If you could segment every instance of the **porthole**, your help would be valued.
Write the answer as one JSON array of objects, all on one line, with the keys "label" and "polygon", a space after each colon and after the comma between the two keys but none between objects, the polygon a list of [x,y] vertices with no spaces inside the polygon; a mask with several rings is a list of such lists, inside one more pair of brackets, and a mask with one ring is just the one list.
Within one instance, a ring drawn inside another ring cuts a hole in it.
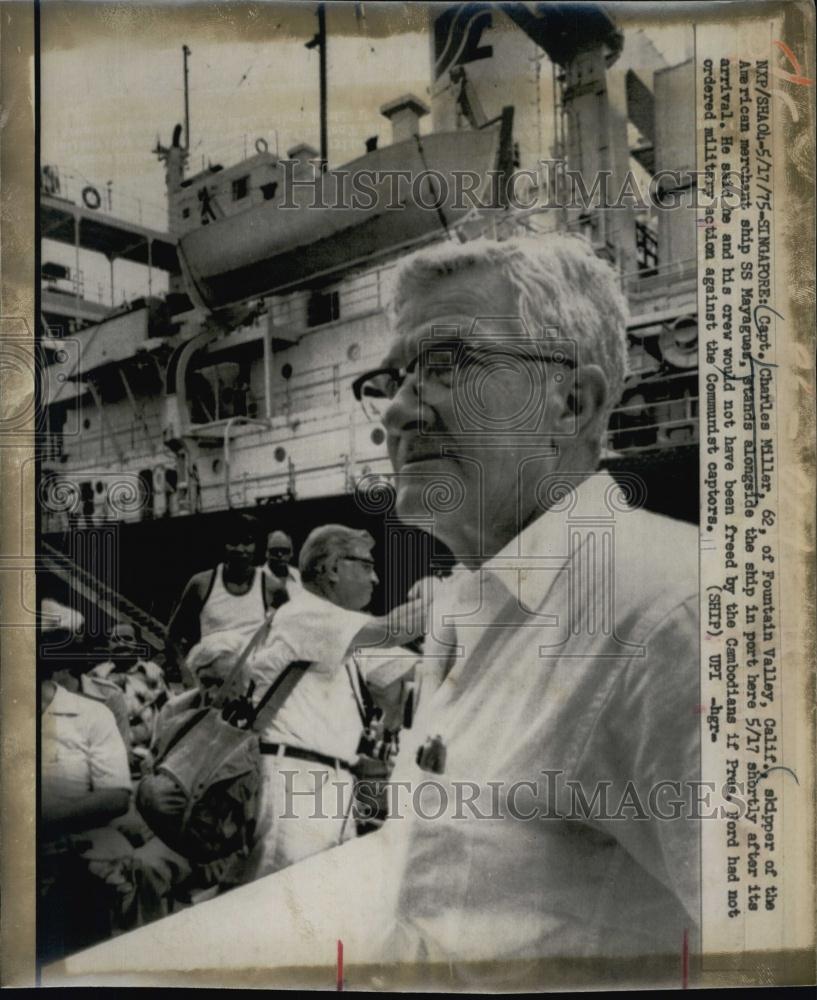
[{"label": "porthole", "polygon": [[282,366],[281,373],[283,379],[288,380],[292,377],[293,371],[291,364],[287,363]]},{"label": "porthole", "polygon": [[385,437],[385,433],[383,429],[379,427],[373,429],[370,436],[372,441],[375,445],[380,445],[384,443]]},{"label": "porthole", "polygon": [[280,463],[284,461],[286,457],[287,453],[285,448],[281,446],[275,447],[274,454],[275,460]]}]

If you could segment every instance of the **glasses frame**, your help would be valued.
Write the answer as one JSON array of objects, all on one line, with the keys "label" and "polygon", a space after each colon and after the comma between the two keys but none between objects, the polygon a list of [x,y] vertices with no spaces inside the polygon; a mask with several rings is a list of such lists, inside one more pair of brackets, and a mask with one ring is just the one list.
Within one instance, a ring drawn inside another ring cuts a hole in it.
[{"label": "glasses frame", "polygon": [[375,570],[376,566],[375,560],[351,555],[339,556],[339,560],[352,561],[366,565],[371,570]]},{"label": "glasses frame", "polygon": [[363,391],[367,383],[379,375],[390,375],[397,387],[393,396],[374,397],[390,403],[400,391],[407,377],[415,372],[420,362],[421,357],[433,351],[444,351],[454,349],[460,352],[465,348],[466,357],[464,361],[452,363],[452,368],[455,374],[468,363],[480,364],[480,361],[489,362],[491,355],[501,357],[503,352],[496,348],[512,344],[513,349],[512,353],[523,361],[541,363],[551,363],[574,369],[578,369],[578,364],[565,352],[563,356],[555,354],[546,355],[530,350],[531,343],[528,339],[523,342],[502,340],[485,344],[460,339],[435,342],[425,342],[408,366],[402,369],[395,366],[383,366],[365,371],[352,382],[351,387],[354,397],[361,405],[368,419],[373,422],[383,422],[371,414],[364,401]]}]

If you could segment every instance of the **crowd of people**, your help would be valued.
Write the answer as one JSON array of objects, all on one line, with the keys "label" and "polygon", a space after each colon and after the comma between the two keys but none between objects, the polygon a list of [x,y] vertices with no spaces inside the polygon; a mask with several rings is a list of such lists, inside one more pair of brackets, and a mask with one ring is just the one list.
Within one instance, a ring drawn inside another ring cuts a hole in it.
[{"label": "crowd of people", "polygon": [[[699,775],[697,538],[694,528],[643,509],[643,483],[631,474],[624,488],[599,466],[611,410],[621,395],[627,364],[626,307],[615,272],[581,239],[554,236],[539,240],[449,242],[408,255],[398,266],[389,316],[394,337],[380,366],[355,380],[353,394],[385,429],[398,519],[428,531],[454,558],[446,579],[421,585],[384,617],[367,612],[377,577],[370,534],[339,525],[316,526],[301,546],[296,574],[290,538],[277,530],[268,537],[263,567],[254,519],[236,515],[219,566],[192,576],[169,623],[166,670],[178,669],[185,689],[177,690],[134,648],[140,637],[119,625],[101,667],[74,653],[70,632],[43,652],[41,954],[58,953],[298,862],[308,874],[312,856],[371,829],[385,816],[382,788],[410,790],[412,810],[397,823],[392,801],[378,834],[341,850],[366,862],[366,844],[388,849],[384,955],[391,961],[454,963],[489,959],[586,961],[588,975],[619,960],[674,977],[679,952],[696,949],[699,916],[698,827],[687,798]],[[366,907],[345,917],[366,921]]]},{"label": "crowd of people", "polygon": [[[416,657],[407,650],[383,648],[384,643],[410,642],[421,635],[421,615],[414,613],[412,631],[394,631],[398,618],[379,618],[365,612],[377,581],[370,534],[340,525],[319,526],[307,538],[295,568],[291,538],[281,530],[270,532],[263,548],[260,523],[251,515],[237,514],[228,527],[221,563],[191,577],[168,625],[166,648],[152,658],[133,624],[116,621],[104,650],[94,650],[84,635],[82,615],[48,597],[41,602],[42,784],[41,952],[49,958],[65,954],[276,870],[378,826],[385,817],[375,794],[377,780],[387,778]],[[241,771],[215,789],[223,803],[252,801],[252,809],[218,812],[215,831],[232,822],[236,836],[212,857],[186,856],[169,831],[186,807],[185,767],[198,766],[201,751],[185,732],[211,707],[223,707],[234,694],[253,712],[293,663],[301,674],[286,697],[264,704],[250,728],[257,734],[258,766]],[[325,816],[314,817],[315,798],[330,781],[335,788]],[[378,655],[357,658],[356,647],[378,645]],[[365,776],[368,799],[359,794],[361,776]],[[179,748],[189,759],[179,765]]]}]

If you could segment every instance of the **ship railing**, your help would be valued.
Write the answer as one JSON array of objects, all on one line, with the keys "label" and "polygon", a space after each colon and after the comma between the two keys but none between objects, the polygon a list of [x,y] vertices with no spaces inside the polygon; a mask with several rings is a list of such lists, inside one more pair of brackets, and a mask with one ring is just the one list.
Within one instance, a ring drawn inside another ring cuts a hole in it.
[{"label": "ship railing", "polygon": [[80,269],[67,278],[59,277],[44,277],[42,283],[43,290],[55,294],[77,298],[84,302],[91,302],[102,305],[110,306],[110,294],[106,294],[106,290],[102,282],[86,286],[84,272]]},{"label": "ship railing", "polygon": [[295,374],[287,381],[283,390],[276,388],[272,395],[272,417],[282,413],[300,415],[311,410],[329,406],[338,406],[346,400],[352,402],[351,384],[358,372],[356,364],[354,371],[348,364],[342,365],[337,363],[313,368],[301,375]]},{"label": "ship railing", "polygon": [[[69,452],[72,462],[91,462],[103,459],[112,461],[117,458],[117,451],[111,440],[113,435],[121,452],[126,453],[129,459],[148,459],[154,455],[162,453],[162,417],[156,413],[145,413],[142,418],[135,420],[130,412],[126,417],[115,422],[106,414],[107,425],[100,425],[99,410],[94,407],[86,418],[93,420],[92,426],[70,436],[70,444],[66,446],[64,440],[61,454],[53,457],[59,458],[62,453]],[[43,455],[47,459],[53,456]]]},{"label": "ship railing", "polygon": [[120,220],[163,231],[168,229],[168,215],[166,207],[134,195],[110,181],[100,183],[89,179],[76,171],[53,165],[46,165],[41,168],[40,194],[69,203],[86,211],[111,216]]},{"label": "ship railing", "polygon": [[[384,311],[389,293],[389,276],[396,266],[391,263],[366,272],[352,280],[346,279],[342,284],[334,285],[330,284],[321,290],[324,294],[334,291],[338,292],[339,316],[331,322],[339,324]],[[269,300],[273,323],[277,326],[295,330],[322,329],[330,324],[321,324],[310,327],[308,317],[309,292],[297,292],[285,297],[276,297]]]},{"label": "ship railing", "polygon": [[654,293],[665,287],[669,294],[677,291],[677,283],[690,280],[694,283],[697,273],[697,258],[687,258],[676,261],[660,263],[646,271],[638,270],[621,274],[620,278],[622,290],[629,297],[636,297],[640,294],[650,293],[650,300],[652,304]]},{"label": "ship railing", "polygon": [[660,450],[693,444],[698,441],[699,403],[697,369],[657,375],[652,374],[631,385],[626,389],[623,402],[612,410],[606,439],[608,451],[620,454]]}]

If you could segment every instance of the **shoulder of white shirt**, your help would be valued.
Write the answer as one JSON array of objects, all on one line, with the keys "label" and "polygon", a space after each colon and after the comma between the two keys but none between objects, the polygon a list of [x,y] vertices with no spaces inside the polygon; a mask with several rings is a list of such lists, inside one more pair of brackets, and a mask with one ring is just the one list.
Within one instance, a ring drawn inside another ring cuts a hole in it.
[{"label": "shoulder of white shirt", "polygon": [[46,710],[46,714],[75,717],[91,717],[96,715],[102,718],[109,716],[113,719],[113,714],[109,708],[100,701],[90,696],[69,691],[57,683],[56,692],[51,703]]}]

